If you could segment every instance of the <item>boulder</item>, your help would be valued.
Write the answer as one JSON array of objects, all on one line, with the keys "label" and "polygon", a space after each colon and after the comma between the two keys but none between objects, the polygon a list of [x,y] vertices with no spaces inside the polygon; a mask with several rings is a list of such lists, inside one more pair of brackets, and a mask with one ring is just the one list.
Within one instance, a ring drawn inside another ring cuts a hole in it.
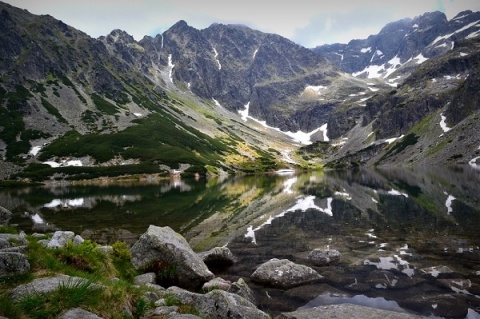
[{"label": "boulder", "polygon": [[150,272],[148,273],[142,274],[134,278],[134,284],[137,285],[155,284],[156,280],[156,274],[152,272]]},{"label": "boulder", "polygon": [[102,319],[104,318],[98,316],[95,314],[82,309],[83,308],[76,308],[69,310],[59,317],[57,318],[60,319],[76,319],[80,318],[85,319]]},{"label": "boulder", "polygon": [[65,246],[69,241],[73,241],[73,240],[75,236],[74,232],[70,231],[56,231],[53,236],[50,240],[47,245],[48,248],[60,248]]},{"label": "boulder", "polygon": [[254,304],[256,304],[256,300],[253,292],[249,286],[247,284],[242,278],[238,278],[237,282],[232,283],[228,291],[229,292],[234,293],[241,296]]},{"label": "boulder", "polygon": [[229,248],[225,247],[216,247],[204,252],[198,254],[200,258],[204,261],[207,266],[215,267],[219,267],[232,265],[235,261],[235,259]]},{"label": "boulder", "polygon": [[30,265],[27,256],[23,254],[16,252],[0,252],[0,278],[24,274],[30,270]]},{"label": "boulder", "polygon": [[286,259],[280,260],[276,258],[273,258],[257,268],[251,276],[251,279],[260,283],[279,288],[286,289],[311,282],[323,278],[317,272],[308,266],[296,264]]},{"label": "boulder", "polygon": [[338,262],[341,258],[341,253],[336,250],[324,249],[320,249],[318,248],[313,250],[309,253],[308,258],[314,265],[319,266],[325,266],[335,262]]},{"label": "boulder", "polygon": [[291,312],[281,314],[275,317],[275,319],[319,319],[342,318],[369,319],[420,319],[424,317],[411,314],[379,309],[357,305],[351,304],[340,304],[336,305],[331,305],[298,310]]},{"label": "boulder", "polygon": [[464,301],[459,299],[456,295],[440,294],[423,294],[420,296],[415,296],[399,301],[399,306],[407,308],[420,312],[430,312],[434,315],[444,317],[465,318],[468,313],[468,305]]},{"label": "boulder", "polygon": [[[17,300],[27,295],[38,294],[43,294],[51,292],[57,289],[62,285],[75,285],[81,283],[88,283],[87,279],[78,277],[73,277],[65,275],[60,275],[53,277],[48,277],[35,279],[29,283],[18,286],[12,290],[10,295],[13,300]],[[92,284],[89,286],[93,289],[97,289],[103,286],[96,284]]]},{"label": "boulder", "polygon": [[8,224],[9,221],[12,215],[11,211],[1,206],[0,207],[0,225],[4,225]]},{"label": "boulder", "polygon": [[227,291],[231,288],[232,283],[223,279],[224,278],[217,277],[207,282],[202,286],[202,290],[206,292],[216,289]]},{"label": "boulder", "polygon": [[151,225],[148,229],[131,248],[132,262],[133,266],[137,269],[149,269],[156,272],[158,276],[162,276],[161,272],[168,269],[169,276],[173,277],[172,281],[181,287],[195,289],[200,287],[206,282],[214,278],[214,276],[200,257],[193,251],[184,237],[174,231],[169,227],[160,227]]},{"label": "boulder", "polygon": [[191,305],[198,311],[201,317],[209,318],[228,319],[233,318],[266,319],[270,319],[270,316],[257,308],[253,303],[238,295],[220,290],[213,290],[206,294],[199,294],[190,292],[177,287],[171,287],[166,290],[166,295],[175,300],[182,305]]}]

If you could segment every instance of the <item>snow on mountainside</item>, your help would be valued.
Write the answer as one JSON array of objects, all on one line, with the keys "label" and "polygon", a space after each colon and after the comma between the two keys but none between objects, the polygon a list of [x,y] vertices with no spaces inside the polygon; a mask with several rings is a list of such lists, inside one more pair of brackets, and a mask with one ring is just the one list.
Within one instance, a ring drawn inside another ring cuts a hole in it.
[{"label": "snow on mountainside", "polygon": [[395,88],[415,67],[429,59],[444,53],[454,48],[456,41],[480,36],[480,12],[463,11],[449,21],[443,13],[438,12],[426,13],[413,19],[405,19],[388,24],[377,34],[362,40],[353,40],[346,44],[336,44],[319,46],[312,50],[327,57],[344,71],[350,73],[354,76],[371,79],[375,78],[382,79]]}]

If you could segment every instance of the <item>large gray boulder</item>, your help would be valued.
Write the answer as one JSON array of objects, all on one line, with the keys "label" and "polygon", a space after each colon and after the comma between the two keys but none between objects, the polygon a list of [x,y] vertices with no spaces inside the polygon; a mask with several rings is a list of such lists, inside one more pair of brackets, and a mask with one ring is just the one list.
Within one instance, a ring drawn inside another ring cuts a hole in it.
[{"label": "large gray boulder", "polygon": [[214,290],[206,294],[199,294],[190,292],[177,287],[171,287],[166,290],[166,295],[183,305],[191,305],[199,312],[201,317],[209,318],[228,319],[238,319],[242,318],[257,319],[270,319],[270,316],[257,308],[253,303],[238,295],[220,290]]},{"label": "large gray boulder", "polygon": [[70,310],[69,310],[58,318],[59,319],[80,319],[78,318],[85,319],[104,319],[95,314],[85,310],[81,308],[75,308]]},{"label": "large gray boulder", "polygon": [[229,248],[225,247],[215,247],[207,251],[198,254],[201,259],[209,266],[218,267],[232,265],[235,261],[235,259]]},{"label": "large gray boulder", "polygon": [[276,258],[273,258],[257,268],[251,276],[251,279],[257,282],[279,288],[286,289],[311,282],[323,278],[315,270],[307,266],[296,264],[286,259],[280,260]]},{"label": "large gray boulder", "polygon": [[[12,291],[10,295],[13,300],[17,300],[25,296],[35,294],[43,294],[51,292],[58,289],[62,284],[67,286],[88,283],[87,279],[82,278],[78,277],[73,277],[65,275],[59,275],[54,277],[48,277],[35,279],[29,283],[18,286]],[[89,287],[92,289],[98,289],[103,286],[96,284],[91,284]]]},{"label": "large gray boulder", "polygon": [[66,242],[72,241],[72,243],[75,236],[74,232],[70,231],[56,231],[53,236],[50,240],[47,245],[48,248],[59,248],[63,247],[68,243]]},{"label": "large gray boulder", "polygon": [[24,274],[30,270],[30,265],[27,256],[23,254],[16,252],[0,252],[0,278]]},{"label": "large gray boulder", "polygon": [[407,313],[403,313],[379,309],[357,305],[351,304],[341,304],[337,305],[331,305],[298,310],[293,312],[283,313],[275,317],[275,319],[319,319],[342,318],[367,319],[420,319],[425,317],[415,315]]},{"label": "large gray boulder", "polygon": [[[169,226],[161,227],[150,225],[148,229],[131,248],[132,262],[133,266],[137,269],[148,269],[156,271],[164,269],[169,269],[169,275],[174,277],[174,282],[183,288],[194,289],[201,287],[204,283],[214,278],[213,274],[207,267],[201,258],[193,251],[184,237],[174,231]],[[156,274],[161,277],[161,273]]]},{"label": "large gray boulder", "polygon": [[341,253],[336,250],[326,249],[322,249],[318,248],[313,250],[309,253],[308,258],[314,265],[319,266],[325,266],[330,264],[331,263],[337,262],[339,261],[341,257]]}]

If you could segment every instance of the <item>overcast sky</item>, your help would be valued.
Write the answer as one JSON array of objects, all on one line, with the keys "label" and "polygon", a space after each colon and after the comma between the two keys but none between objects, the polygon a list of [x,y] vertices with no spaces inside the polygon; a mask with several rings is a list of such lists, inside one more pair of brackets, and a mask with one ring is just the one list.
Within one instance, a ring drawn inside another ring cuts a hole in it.
[{"label": "overcast sky", "polygon": [[377,34],[385,24],[404,18],[413,18],[426,12],[443,11],[449,20],[462,10],[480,11],[480,0],[402,0],[398,1],[382,0],[292,0],[279,0],[275,1],[257,0],[118,0],[2,0],[35,14],[48,14],[94,37],[108,34],[114,29],[123,29],[139,41],[145,35],[154,36],[165,31],[180,20],[185,20],[189,25],[199,29],[204,29],[213,23],[234,24],[243,24],[263,32],[279,34],[299,44],[309,48],[326,43],[346,43],[352,39],[363,39],[372,34]]}]

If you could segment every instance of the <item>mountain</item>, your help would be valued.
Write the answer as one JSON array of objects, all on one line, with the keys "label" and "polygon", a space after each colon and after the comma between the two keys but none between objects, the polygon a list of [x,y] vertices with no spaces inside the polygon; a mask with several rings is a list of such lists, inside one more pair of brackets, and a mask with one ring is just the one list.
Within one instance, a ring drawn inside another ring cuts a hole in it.
[{"label": "mountain", "polygon": [[415,66],[430,58],[443,54],[454,48],[456,41],[466,38],[472,38],[479,35],[480,12],[465,11],[461,12],[452,19],[448,21],[445,14],[437,11],[423,14],[412,19],[407,18],[387,24],[377,35],[372,35],[365,39],[353,40],[346,44],[334,44],[319,46],[312,50],[318,54],[326,57],[344,71],[358,77],[387,79],[391,83],[399,82],[398,80],[409,74]]},{"label": "mountain", "polygon": [[222,174],[226,172],[254,172],[296,167],[379,165],[412,165],[422,163],[471,163],[478,155],[478,99],[480,12],[464,11],[449,21],[442,13],[436,12],[387,24],[380,33],[366,39],[308,49],[278,35],[260,32],[241,25],[214,24],[200,31],[181,20],[162,34],[137,41],[125,31],[116,30],[96,40],[50,16],[39,16],[0,2],[0,157],[0,178],[25,180],[76,179],[137,174],[165,174],[181,171],[185,174]]}]

